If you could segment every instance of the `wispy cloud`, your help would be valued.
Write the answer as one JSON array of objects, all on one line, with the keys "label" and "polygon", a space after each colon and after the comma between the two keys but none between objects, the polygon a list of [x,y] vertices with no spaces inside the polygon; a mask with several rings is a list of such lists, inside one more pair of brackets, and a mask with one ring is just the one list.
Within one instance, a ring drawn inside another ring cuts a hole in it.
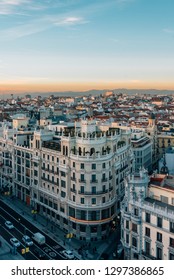
[{"label": "wispy cloud", "polygon": [[23,24],[9,28],[0,31],[0,41],[9,41],[20,38],[28,36],[51,29],[53,26],[62,27],[73,27],[75,26],[84,24],[88,22],[84,18],[80,17],[64,17],[64,18],[56,16],[44,16],[39,19],[36,19],[29,22],[25,24]]},{"label": "wispy cloud", "polygon": [[79,17],[66,17],[62,19],[56,21],[55,19],[54,23],[55,25],[62,26],[71,26],[85,24],[89,22],[87,21],[83,18]]},{"label": "wispy cloud", "polygon": [[[39,10],[45,8],[45,6],[38,1],[37,2],[33,0],[0,0],[0,15],[6,15],[17,14],[21,14],[20,11],[25,11],[27,12],[31,10]],[[47,5],[49,4],[46,1]]]}]

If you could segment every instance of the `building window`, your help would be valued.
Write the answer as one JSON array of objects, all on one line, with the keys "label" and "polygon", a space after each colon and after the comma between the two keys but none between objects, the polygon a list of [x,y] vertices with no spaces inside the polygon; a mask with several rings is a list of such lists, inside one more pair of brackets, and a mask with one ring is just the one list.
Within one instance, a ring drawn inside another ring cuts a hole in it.
[{"label": "building window", "polygon": [[62,180],[61,181],[61,187],[66,188],[66,182]]},{"label": "building window", "polygon": [[96,169],[96,164],[92,164],[92,170]]},{"label": "building window", "polygon": [[61,192],[61,197],[65,198],[66,197],[66,193],[62,191]]},{"label": "building window", "polygon": [[150,242],[145,241],[145,253],[148,255],[150,255]]},{"label": "building window", "polygon": [[73,162],[73,168],[75,168],[75,162]]},{"label": "building window", "polygon": [[174,222],[170,222],[170,232],[174,233]]},{"label": "building window", "polygon": [[92,198],[91,201],[92,204],[96,204],[96,198]]},{"label": "building window", "polygon": [[150,237],[150,228],[146,227],[145,228],[145,235],[148,237]]},{"label": "building window", "polygon": [[83,183],[85,176],[84,178],[84,174],[82,174],[80,175],[80,179]]},{"label": "building window", "polygon": [[94,185],[92,188],[92,194],[96,194],[96,187]]},{"label": "building window", "polygon": [[37,185],[38,183],[38,181],[36,180],[34,180],[34,185]]},{"label": "building window", "polygon": [[129,234],[126,234],[126,244],[129,244]]},{"label": "building window", "polygon": [[93,221],[97,220],[97,215],[96,211],[91,211],[91,220]]},{"label": "building window", "polygon": [[126,220],[126,229],[129,229],[129,221]]},{"label": "building window", "polygon": [[157,217],[157,226],[161,228],[162,228],[162,218],[161,217]]},{"label": "building window", "polygon": [[105,201],[105,197],[102,197],[102,203],[105,203],[106,199]]},{"label": "building window", "polygon": [[76,190],[75,185],[74,183],[73,185],[73,191],[75,191]]},{"label": "building window", "polygon": [[150,213],[147,213],[146,211],[146,222],[149,223],[150,223]]},{"label": "building window", "polygon": [[75,198],[76,198],[73,194],[73,202],[75,202]]},{"label": "building window", "polygon": [[137,248],[137,239],[134,237],[132,237],[132,246],[136,248]]},{"label": "building window", "polygon": [[96,182],[96,175],[94,174],[92,174],[91,179],[92,182]]},{"label": "building window", "polygon": [[54,161],[54,156],[52,156],[52,161]]},{"label": "building window", "polygon": [[81,163],[81,169],[84,169],[84,163]]},{"label": "building window", "polygon": [[170,247],[174,248],[174,239],[172,238],[169,239],[170,243],[169,241]]},{"label": "building window", "polygon": [[134,208],[134,215],[137,216],[138,216],[138,209],[136,208]]},{"label": "building window", "polygon": [[136,233],[137,233],[137,224],[132,223],[132,231]]},{"label": "building window", "polygon": [[168,203],[168,197],[161,195],[160,197],[162,202],[165,203],[169,204]]},{"label": "building window", "polygon": [[107,168],[106,167],[106,163],[103,163],[102,166],[103,169]]},{"label": "building window", "polygon": [[84,193],[84,186],[80,186],[80,192],[83,193]]},{"label": "building window", "polygon": [[158,260],[162,260],[162,249],[158,247],[156,249],[156,257]]},{"label": "building window", "polygon": [[81,204],[84,204],[84,198],[81,198]]},{"label": "building window", "polygon": [[158,232],[157,233],[157,240],[158,242],[162,242],[162,234]]},{"label": "building window", "polygon": [[66,173],[63,171],[61,171],[61,175],[62,177],[66,177]]}]

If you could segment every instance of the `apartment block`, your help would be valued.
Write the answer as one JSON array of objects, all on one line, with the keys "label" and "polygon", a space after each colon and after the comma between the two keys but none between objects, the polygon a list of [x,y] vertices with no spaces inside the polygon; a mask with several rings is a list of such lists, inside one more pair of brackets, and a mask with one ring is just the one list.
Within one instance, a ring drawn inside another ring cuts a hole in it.
[{"label": "apartment block", "polygon": [[125,183],[126,187],[125,193],[125,197],[122,203],[121,210],[121,240],[124,247],[126,259],[163,260],[174,260],[174,177],[160,174],[154,174],[149,178],[146,170],[141,170],[138,174],[128,176]]},{"label": "apartment block", "polygon": [[1,189],[23,201],[32,209],[45,216],[50,221],[54,223],[66,231],[73,233],[75,238],[89,241],[103,239],[108,236],[114,221],[120,212],[120,201],[123,199],[125,190],[124,185],[124,177],[132,171],[133,156],[130,139],[131,135],[131,130],[113,126],[112,123],[107,125],[98,124],[93,120],[81,120],[81,121],[69,124],[65,123],[57,126],[56,130],[50,130],[46,127],[42,128],[36,127],[28,131],[27,126],[20,129],[14,128],[4,125],[0,138],[1,164],[0,175]]}]

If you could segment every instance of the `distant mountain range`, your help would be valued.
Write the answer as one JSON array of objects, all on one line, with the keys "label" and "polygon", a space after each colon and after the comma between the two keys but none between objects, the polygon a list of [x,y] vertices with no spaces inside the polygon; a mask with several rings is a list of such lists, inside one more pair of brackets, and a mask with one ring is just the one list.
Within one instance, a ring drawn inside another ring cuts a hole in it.
[{"label": "distant mountain range", "polygon": [[28,94],[32,96],[33,97],[38,96],[42,96],[44,97],[52,95],[57,96],[86,96],[90,95],[95,96],[101,94],[102,94],[108,91],[112,91],[115,95],[116,94],[120,93],[133,95],[138,94],[158,95],[172,95],[174,94],[174,90],[167,90],[147,89],[129,89],[122,88],[118,89],[106,89],[100,90],[94,89],[86,91],[67,91],[61,92],[63,91],[57,92],[59,91],[53,92],[40,92],[14,91],[4,91],[0,90],[0,98],[3,99],[11,98],[12,93],[15,99],[18,96],[24,96]]}]

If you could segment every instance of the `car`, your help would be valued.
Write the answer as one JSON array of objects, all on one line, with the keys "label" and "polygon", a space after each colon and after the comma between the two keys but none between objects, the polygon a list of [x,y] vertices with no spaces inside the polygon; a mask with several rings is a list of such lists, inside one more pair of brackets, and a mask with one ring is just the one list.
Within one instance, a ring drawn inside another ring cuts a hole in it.
[{"label": "car", "polygon": [[14,237],[10,239],[10,243],[15,247],[19,247],[21,245],[19,241]]},{"label": "car", "polygon": [[74,259],[74,253],[73,255],[72,251],[68,250],[65,250],[61,253],[63,253],[63,255],[69,259]]},{"label": "car", "polygon": [[9,229],[13,229],[14,227],[14,226],[10,221],[6,221],[5,224],[5,226]]},{"label": "car", "polygon": [[24,245],[31,246],[33,245],[33,242],[29,236],[25,235],[22,237],[22,241],[26,244]]},{"label": "car", "polygon": [[34,249],[33,253],[40,259],[45,259],[46,256],[44,252],[41,250],[37,248],[35,249]]}]

